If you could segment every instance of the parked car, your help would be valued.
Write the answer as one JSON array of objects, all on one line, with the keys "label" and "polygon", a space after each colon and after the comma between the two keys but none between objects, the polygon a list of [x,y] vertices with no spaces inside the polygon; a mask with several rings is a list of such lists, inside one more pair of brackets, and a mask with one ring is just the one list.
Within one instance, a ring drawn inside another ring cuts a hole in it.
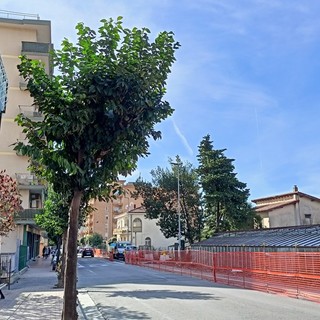
[{"label": "parked car", "polygon": [[94,257],[94,252],[93,248],[87,247],[85,249],[84,247],[81,253],[82,258],[87,257],[87,256]]},{"label": "parked car", "polygon": [[124,254],[126,247],[131,245],[131,242],[127,241],[118,241],[116,244],[114,254],[114,258],[118,259],[122,259],[124,258]]},{"label": "parked car", "polygon": [[133,245],[127,245],[125,249],[125,251],[134,251],[138,250],[137,246]]}]

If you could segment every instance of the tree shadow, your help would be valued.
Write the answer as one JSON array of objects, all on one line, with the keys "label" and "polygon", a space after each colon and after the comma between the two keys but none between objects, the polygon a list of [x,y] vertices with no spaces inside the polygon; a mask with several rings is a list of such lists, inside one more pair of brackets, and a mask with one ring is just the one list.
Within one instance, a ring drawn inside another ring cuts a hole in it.
[{"label": "tree shadow", "polygon": [[122,307],[118,307],[102,306],[101,304],[97,304],[96,307],[88,307],[83,308],[83,312],[85,313],[87,319],[93,319],[96,315],[96,309],[97,307],[99,311],[105,319],[152,319],[148,314],[142,311],[137,312],[139,311],[129,310],[128,308]]},{"label": "tree shadow", "polygon": [[[109,290],[104,289],[100,290],[92,290],[88,291],[88,295],[95,293],[104,294],[106,299],[115,298],[130,298],[142,300],[157,299],[168,299],[191,300],[219,300],[222,298],[212,295],[214,294],[200,293],[192,291],[156,290],[147,290],[119,291],[112,291],[116,288],[108,287],[111,289]],[[148,313],[141,311],[132,310],[129,308],[123,306],[119,307],[113,307],[102,305],[101,303],[97,303],[96,306],[102,315],[108,319],[152,319]],[[94,316],[94,308],[87,307],[83,309],[86,315],[89,319]]]},{"label": "tree shadow", "polygon": [[61,317],[61,313],[63,302],[62,297],[58,295],[53,292],[40,292],[36,293],[22,293],[11,302],[7,301],[7,304],[1,305],[0,319],[20,320],[21,319],[58,319]]},{"label": "tree shadow", "polygon": [[213,294],[195,292],[193,291],[186,291],[164,290],[142,290],[144,289],[136,290],[122,291],[116,290],[118,291],[98,290],[93,290],[89,289],[87,293],[105,293],[106,298],[114,298],[118,297],[142,299],[146,300],[153,299],[168,299],[191,300],[219,300],[222,298],[213,295]]}]

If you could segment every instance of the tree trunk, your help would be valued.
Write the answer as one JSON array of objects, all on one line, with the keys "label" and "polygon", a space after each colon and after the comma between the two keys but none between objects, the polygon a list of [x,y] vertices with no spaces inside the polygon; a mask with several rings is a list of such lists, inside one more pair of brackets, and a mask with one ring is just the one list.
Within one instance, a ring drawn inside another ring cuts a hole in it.
[{"label": "tree trunk", "polygon": [[76,288],[77,280],[77,243],[78,225],[80,205],[81,200],[82,196],[82,191],[75,190],[73,196],[69,213],[69,219],[67,237],[67,246],[65,266],[64,285],[64,296],[62,316],[62,320],[74,320],[78,319],[77,308],[77,292]]},{"label": "tree trunk", "polygon": [[[62,244],[62,247],[61,266],[58,274],[58,280],[57,287],[60,288],[64,288],[64,280],[65,268],[66,262],[65,264],[66,258],[66,252],[67,234],[67,230],[62,234],[62,238],[61,240],[58,249],[59,247],[58,255],[61,255],[60,254],[60,249]],[[60,261],[60,256],[58,256],[58,259],[56,260]]]},{"label": "tree trunk", "polygon": [[220,214],[220,204],[218,201],[217,206],[217,207],[216,211],[217,209],[216,213],[217,211],[216,216],[216,228],[215,232],[219,232],[220,230],[220,224],[221,220],[219,219],[221,219]]}]

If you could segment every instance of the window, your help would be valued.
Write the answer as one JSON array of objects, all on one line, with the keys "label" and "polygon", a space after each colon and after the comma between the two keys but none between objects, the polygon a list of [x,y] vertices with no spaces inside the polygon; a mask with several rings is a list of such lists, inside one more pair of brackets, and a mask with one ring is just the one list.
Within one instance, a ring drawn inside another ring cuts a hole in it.
[{"label": "window", "polygon": [[142,232],[142,220],[140,218],[136,218],[133,220],[133,224],[132,231],[135,232]]},{"label": "window", "polygon": [[30,208],[42,208],[41,195],[42,194],[36,193],[30,193]]},{"label": "window", "polygon": [[312,215],[310,214],[305,214],[304,225],[311,225],[312,223]]},{"label": "window", "polygon": [[146,237],[145,240],[145,246],[148,248],[152,247],[151,246],[151,238],[150,237]]}]

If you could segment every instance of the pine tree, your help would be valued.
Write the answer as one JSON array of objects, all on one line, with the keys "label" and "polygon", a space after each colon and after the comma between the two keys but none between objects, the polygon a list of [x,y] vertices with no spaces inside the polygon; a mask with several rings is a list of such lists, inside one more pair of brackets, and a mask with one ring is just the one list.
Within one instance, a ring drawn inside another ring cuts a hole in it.
[{"label": "pine tree", "polygon": [[206,222],[203,235],[209,238],[213,233],[221,231],[247,228],[253,227],[255,214],[248,203],[249,191],[245,183],[241,182],[237,179],[233,163],[234,159],[227,158],[224,153],[227,149],[219,149],[215,150],[209,135],[206,135],[201,142],[198,149],[199,153],[197,157],[199,162],[198,172],[202,189],[204,193],[205,211]]}]

